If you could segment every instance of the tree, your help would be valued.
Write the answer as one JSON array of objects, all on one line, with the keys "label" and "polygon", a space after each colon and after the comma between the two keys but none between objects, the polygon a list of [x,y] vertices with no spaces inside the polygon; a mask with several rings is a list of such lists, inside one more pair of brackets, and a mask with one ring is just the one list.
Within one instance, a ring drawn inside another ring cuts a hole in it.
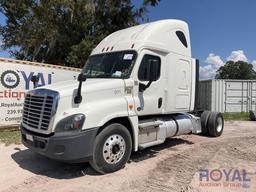
[{"label": "tree", "polygon": [[131,3],[131,0],[18,0],[0,0],[0,12],[6,16],[6,25],[0,27],[1,36],[3,43],[2,48],[9,51],[14,57],[20,59],[57,64],[60,63],[69,66],[79,67],[83,66],[92,49],[106,36],[117,30],[135,25],[140,21],[145,19],[145,14],[148,6],[156,6],[160,0],[144,0],[142,4],[137,8]]},{"label": "tree", "polygon": [[218,79],[256,79],[256,73],[253,69],[253,65],[243,61],[238,61],[236,62],[232,61],[228,61],[225,65],[220,67],[218,70],[215,78]]}]

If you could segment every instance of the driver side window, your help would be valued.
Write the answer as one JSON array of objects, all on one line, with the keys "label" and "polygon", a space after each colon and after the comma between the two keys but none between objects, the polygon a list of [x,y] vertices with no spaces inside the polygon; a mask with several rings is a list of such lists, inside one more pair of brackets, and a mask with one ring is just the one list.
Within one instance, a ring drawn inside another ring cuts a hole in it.
[{"label": "driver side window", "polygon": [[143,58],[140,65],[138,73],[138,79],[141,81],[149,81],[149,79],[147,79],[148,75],[147,75],[149,72],[149,66],[151,62],[155,62],[159,67],[157,67],[157,75],[159,80],[161,68],[161,61],[160,57],[146,54]]}]

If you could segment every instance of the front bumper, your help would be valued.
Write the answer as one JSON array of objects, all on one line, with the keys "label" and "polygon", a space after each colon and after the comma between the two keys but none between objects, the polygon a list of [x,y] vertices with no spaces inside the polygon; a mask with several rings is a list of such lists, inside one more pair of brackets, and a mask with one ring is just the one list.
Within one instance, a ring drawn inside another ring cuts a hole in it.
[{"label": "front bumper", "polygon": [[84,162],[89,161],[92,155],[93,151],[93,146],[94,142],[97,132],[98,128],[94,128],[87,130],[81,131],[77,133],[73,133],[69,135],[60,135],[54,134],[56,135],[47,136],[33,132],[21,127],[22,143],[27,147],[35,152],[56,160],[67,162]]}]

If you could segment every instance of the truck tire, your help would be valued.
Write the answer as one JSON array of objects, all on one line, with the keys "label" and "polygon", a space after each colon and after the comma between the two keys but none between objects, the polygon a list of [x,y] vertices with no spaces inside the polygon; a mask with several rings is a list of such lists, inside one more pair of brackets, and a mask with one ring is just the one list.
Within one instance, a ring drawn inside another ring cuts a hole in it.
[{"label": "truck tire", "polygon": [[208,128],[209,136],[214,137],[218,137],[222,134],[224,126],[224,122],[223,115],[221,113],[217,112],[211,112],[208,120]]},{"label": "truck tire", "polygon": [[256,112],[254,111],[249,111],[249,117],[251,121],[256,121]]},{"label": "truck tire", "polygon": [[98,172],[102,174],[114,172],[124,167],[127,161],[129,160],[132,149],[132,141],[131,136],[128,130],[125,126],[122,125],[117,123],[113,123],[105,127],[96,137],[94,145],[92,160],[90,161],[90,165]]},{"label": "truck tire", "polygon": [[201,121],[202,135],[207,136],[209,135],[208,127],[207,123],[208,125],[208,120],[211,112],[209,111],[204,111],[201,116],[200,121]]}]

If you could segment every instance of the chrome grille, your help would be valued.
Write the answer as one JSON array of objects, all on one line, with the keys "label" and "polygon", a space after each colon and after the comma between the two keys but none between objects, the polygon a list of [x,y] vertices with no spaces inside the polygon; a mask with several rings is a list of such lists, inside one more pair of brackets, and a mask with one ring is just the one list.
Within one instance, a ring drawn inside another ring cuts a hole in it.
[{"label": "chrome grille", "polygon": [[22,123],[25,128],[36,131],[44,133],[49,132],[49,128],[52,118],[56,111],[57,101],[57,93],[53,91],[51,91],[44,89],[37,89],[39,90],[34,90],[29,92],[26,97],[24,103],[23,114]]}]

